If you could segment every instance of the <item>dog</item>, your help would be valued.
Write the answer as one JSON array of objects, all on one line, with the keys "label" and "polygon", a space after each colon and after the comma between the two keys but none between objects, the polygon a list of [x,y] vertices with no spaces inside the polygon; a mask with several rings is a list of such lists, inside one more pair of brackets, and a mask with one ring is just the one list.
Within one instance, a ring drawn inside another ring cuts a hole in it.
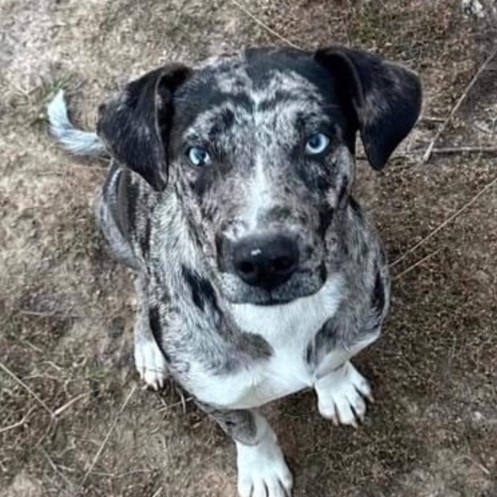
[{"label": "dog", "polygon": [[335,45],[312,52],[279,48],[254,48],[210,58],[192,68],[177,63],[165,65],[128,84],[123,91],[100,107],[96,133],[78,130],[69,121],[63,94],[58,94],[48,109],[52,135],[68,151],[82,155],[110,154],[112,160],[98,205],[98,222],[108,246],[117,259],[135,271],[139,308],[134,332],[136,368],[147,385],[157,389],[170,374],[234,440],[237,451],[239,497],[290,497],[293,479],[273,431],[257,407],[307,388],[315,389],[320,414],[334,423],[356,425],[364,416],[372,388],[349,360],[378,338],[389,306],[390,285],[386,258],[379,238],[368,218],[351,193],[354,178],[356,136],[359,132],[368,161],[374,169],[381,169],[418,120],[422,99],[421,82],[415,73],[380,56]]}]

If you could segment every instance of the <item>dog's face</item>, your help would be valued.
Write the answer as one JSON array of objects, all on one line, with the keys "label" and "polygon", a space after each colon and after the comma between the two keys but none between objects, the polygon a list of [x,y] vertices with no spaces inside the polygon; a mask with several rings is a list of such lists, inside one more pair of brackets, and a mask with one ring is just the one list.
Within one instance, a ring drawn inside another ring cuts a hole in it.
[{"label": "dog's face", "polygon": [[353,126],[348,121],[333,81],[317,63],[306,57],[296,61],[282,53],[255,53],[213,60],[195,73],[175,95],[176,118],[171,137],[171,181],[180,188],[182,201],[202,236],[206,255],[219,274],[223,292],[232,302],[270,303],[286,301],[316,292],[326,280],[325,253],[325,236],[339,197],[344,198],[351,182],[353,160],[350,152],[354,134]]},{"label": "dog's face", "polygon": [[168,173],[171,188],[175,190],[201,243],[208,264],[218,274],[222,292],[230,302],[266,305],[285,302],[317,292],[327,278],[326,256],[338,234],[340,219],[347,204],[354,173],[354,146],[356,131],[360,131],[368,158],[375,168],[382,167],[395,147],[411,128],[418,116],[420,104],[419,82],[411,72],[367,54],[343,49],[325,49],[313,54],[298,51],[257,49],[230,56],[211,59],[195,69],[176,66],[153,72],[130,85],[124,95],[101,112],[99,132],[117,158],[139,173],[156,189],[164,188]]}]

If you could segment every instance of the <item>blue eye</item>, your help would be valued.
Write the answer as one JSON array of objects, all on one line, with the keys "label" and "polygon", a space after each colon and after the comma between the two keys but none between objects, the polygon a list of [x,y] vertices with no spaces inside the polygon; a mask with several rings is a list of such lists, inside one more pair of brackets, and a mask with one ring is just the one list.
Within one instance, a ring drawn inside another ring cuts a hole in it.
[{"label": "blue eye", "polygon": [[330,139],[322,133],[315,133],[308,138],[305,148],[305,152],[309,155],[316,155],[321,153],[325,151],[330,143]]},{"label": "blue eye", "polygon": [[195,147],[188,148],[187,155],[190,161],[194,165],[200,167],[207,165],[211,163],[211,158],[209,152],[205,149],[201,147]]}]

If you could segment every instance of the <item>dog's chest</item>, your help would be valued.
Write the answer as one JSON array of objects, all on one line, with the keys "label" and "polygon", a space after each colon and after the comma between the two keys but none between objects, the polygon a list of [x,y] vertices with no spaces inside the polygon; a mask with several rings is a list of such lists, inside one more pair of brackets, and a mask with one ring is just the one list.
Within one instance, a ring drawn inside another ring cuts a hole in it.
[{"label": "dog's chest", "polygon": [[233,316],[242,330],[261,335],[271,345],[273,352],[270,358],[256,361],[233,373],[218,375],[197,371],[193,393],[203,402],[222,408],[236,409],[256,407],[298,391],[313,386],[316,380],[315,367],[306,360],[306,351],[317,333],[326,321],[332,317],[337,309],[340,298],[340,277],[335,277],[327,282],[319,292],[312,296],[299,299],[291,303],[279,306],[234,305],[232,309]]}]

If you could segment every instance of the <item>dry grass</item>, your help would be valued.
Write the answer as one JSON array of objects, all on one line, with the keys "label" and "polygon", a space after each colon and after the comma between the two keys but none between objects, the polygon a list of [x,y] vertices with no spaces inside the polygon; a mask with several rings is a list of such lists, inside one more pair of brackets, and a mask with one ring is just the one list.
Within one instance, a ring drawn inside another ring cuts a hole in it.
[{"label": "dry grass", "polygon": [[[118,84],[169,59],[190,61],[218,51],[253,44],[292,44],[307,48],[336,42],[367,48],[400,60],[421,73],[426,95],[424,117],[383,174],[372,173],[360,160],[358,194],[373,213],[395,267],[396,280],[392,313],[380,344],[360,357],[360,366],[373,380],[377,400],[360,431],[337,428],[318,418],[314,397],[306,392],[267,408],[297,477],[296,496],[494,497],[497,493],[496,340],[497,305],[497,197],[494,159],[488,155],[434,155],[429,165],[421,165],[422,155],[491,51],[496,27],[492,16],[476,22],[462,15],[459,0],[310,1],[146,0],[138,6],[130,0],[89,2],[7,1],[0,2],[0,157],[0,489],[7,497],[70,496],[232,496],[235,488],[233,448],[218,430],[170,385],[159,394],[138,390],[131,360],[131,332],[134,308],[129,275],[107,257],[95,227],[92,211],[94,194],[104,178],[103,164],[77,163],[54,148],[45,130],[43,109],[47,100],[61,86],[69,88],[76,121],[91,128],[97,105]],[[488,65],[472,86],[437,143],[437,147],[495,147],[497,112],[497,86],[493,64]]]}]

